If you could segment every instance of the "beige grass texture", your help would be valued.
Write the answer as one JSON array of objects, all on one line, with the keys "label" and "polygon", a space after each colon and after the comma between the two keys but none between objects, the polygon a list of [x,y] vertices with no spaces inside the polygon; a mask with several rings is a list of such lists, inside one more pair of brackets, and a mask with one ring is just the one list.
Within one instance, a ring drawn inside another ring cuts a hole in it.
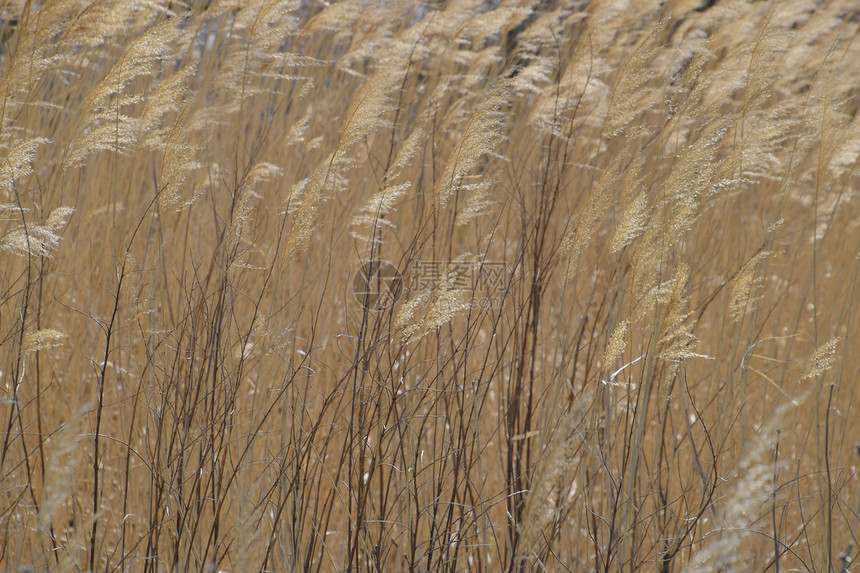
[{"label": "beige grass texture", "polygon": [[[860,160],[860,9],[853,0],[336,1],[0,0],[0,570],[68,572],[439,571],[756,572],[852,570],[860,529],[860,339],[858,164]],[[379,260],[391,263],[403,276],[394,303],[365,309],[353,294],[355,272]]]}]

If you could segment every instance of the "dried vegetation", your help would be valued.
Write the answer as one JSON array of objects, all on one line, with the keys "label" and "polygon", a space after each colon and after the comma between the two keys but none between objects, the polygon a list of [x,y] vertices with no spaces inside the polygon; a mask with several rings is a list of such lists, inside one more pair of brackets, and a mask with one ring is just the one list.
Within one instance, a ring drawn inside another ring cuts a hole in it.
[{"label": "dried vegetation", "polygon": [[[858,308],[860,123],[857,119],[860,11],[852,0],[362,1],[0,0],[0,569],[7,571],[848,571],[860,529]],[[365,309],[353,295],[355,271],[388,261],[402,273],[394,303]]]}]

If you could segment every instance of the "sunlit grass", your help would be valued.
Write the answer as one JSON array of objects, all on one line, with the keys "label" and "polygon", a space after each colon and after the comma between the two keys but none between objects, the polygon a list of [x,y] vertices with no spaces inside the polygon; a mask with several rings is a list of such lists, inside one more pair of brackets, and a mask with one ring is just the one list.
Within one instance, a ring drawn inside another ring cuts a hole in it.
[{"label": "sunlit grass", "polygon": [[106,1],[0,2],[0,503],[0,562],[4,571],[826,571],[847,570],[856,547],[860,504],[857,405],[858,160],[858,11],[851,2],[501,2],[228,2]]}]

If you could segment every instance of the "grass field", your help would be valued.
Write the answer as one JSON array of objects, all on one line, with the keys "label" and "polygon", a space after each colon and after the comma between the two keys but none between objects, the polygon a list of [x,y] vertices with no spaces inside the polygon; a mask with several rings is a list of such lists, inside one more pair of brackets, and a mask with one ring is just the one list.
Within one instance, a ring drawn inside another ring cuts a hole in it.
[{"label": "grass field", "polygon": [[502,571],[689,572],[698,571],[847,572],[860,544],[860,340],[860,206],[858,200],[860,153],[860,9],[853,0],[342,1],[0,0],[0,570],[23,572]]}]

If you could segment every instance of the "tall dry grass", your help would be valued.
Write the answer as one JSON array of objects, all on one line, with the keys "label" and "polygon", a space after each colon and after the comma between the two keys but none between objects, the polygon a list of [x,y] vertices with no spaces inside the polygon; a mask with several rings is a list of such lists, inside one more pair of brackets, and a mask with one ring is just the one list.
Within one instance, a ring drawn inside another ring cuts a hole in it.
[{"label": "tall dry grass", "polygon": [[[860,12],[851,0],[771,2],[733,0],[370,2],[99,0],[0,1],[0,557],[3,571],[850,571],[860,516],[858,389],[858,220]],[[365,309],[353,295],[355,271],[388,260],[404,278],[395,304]],[[499,280],[462,280],[455,268],[486,278],[490,268],[503,269]],[[428,282],[418,269],[443,269]]]}]

